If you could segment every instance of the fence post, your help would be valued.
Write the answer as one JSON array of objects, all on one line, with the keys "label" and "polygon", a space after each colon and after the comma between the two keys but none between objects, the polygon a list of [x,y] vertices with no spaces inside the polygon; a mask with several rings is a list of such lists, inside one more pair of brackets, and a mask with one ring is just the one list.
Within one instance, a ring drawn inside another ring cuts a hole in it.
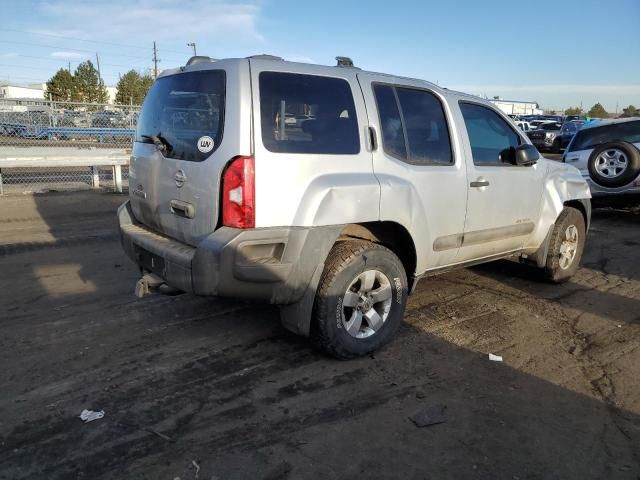
[{"label": "fence post", "polygon": [[99,178],[99,167],[97,166],[93,166],[91,167],[92,175],[92,186],[94,189],[98,189],[100,185],[98,184],[100,183]]},{"label": "fence post", "polygon": [[114,191],[118,193],[122,193],[122,180],[121,165],[114,165],[113,168],[113,173]]}]

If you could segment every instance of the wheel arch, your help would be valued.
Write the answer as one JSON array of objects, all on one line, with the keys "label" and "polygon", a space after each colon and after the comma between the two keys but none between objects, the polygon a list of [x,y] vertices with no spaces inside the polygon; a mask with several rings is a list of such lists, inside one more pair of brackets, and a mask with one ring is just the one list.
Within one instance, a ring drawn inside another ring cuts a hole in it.
[{"label": "wheel arch", "polygon": [[417,261],[417,252],[412,236],[404,226],[398,223],[390,221],[381,221],[377,222],[368,222],[345,225],[338,238],[337,241],[346,240],[353,238],[366,240],[383,245],[391,250],[400,260],[404,266],[407,277],[409,291],[412,291],[413,284],[415,281],[415,277]]}]

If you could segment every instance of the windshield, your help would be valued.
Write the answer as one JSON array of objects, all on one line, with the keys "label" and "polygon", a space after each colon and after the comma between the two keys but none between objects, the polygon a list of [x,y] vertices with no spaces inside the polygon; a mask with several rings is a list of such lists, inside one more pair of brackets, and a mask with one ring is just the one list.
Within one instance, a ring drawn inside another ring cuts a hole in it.
[{"label": "windshield", "polygon": [[560,130],[561,128],[561,124],[559,123],[553,122],[555,123],[545,123],[539,126],[540,129],[544,130],[553,131]]},{"label": "windshield", "polygon": [[206,70],[179,74],[159,78],[153,85],[145,99],[137,126],[136,141],[146,143],[158,143],[159,138],[166,147],[161,150],[165,157],[184,160],[201,161],[210,156],[222,140],[225,99],[225,72],[218,70]]}]

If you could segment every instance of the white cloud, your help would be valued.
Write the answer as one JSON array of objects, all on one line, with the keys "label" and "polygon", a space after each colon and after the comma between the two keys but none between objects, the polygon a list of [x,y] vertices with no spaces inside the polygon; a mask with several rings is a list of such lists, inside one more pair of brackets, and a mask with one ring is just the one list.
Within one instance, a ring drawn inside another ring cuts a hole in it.
[{"label": "white cloud", "polygon": [[72,60],[76,60],[81,59],[88,58],[88,54],[84,54],[76,52],[60,51],[55,51],[50,54],[51,57],[54,58]]},{"label": "white cloud", "polygon": [[[257,22],[260,10],[257,4],[233,4],[220,0],[136,0],[132,1],[112,0],[98,0],[90,2],[75,0],[60,1],[50,0],[41,4],[40,10],[47,18],[48,25],[56,25],[55,29],[48,28],[47,33],[62,35],[73,32],[82,38],[120,43],[130,43],[139,44],[156,40],[167,40],[185,42],[203,38],[232,38],[237,42],[248,42],[261,43],[264,39],[257,29]],[[77,33],[80,25],[83,33]],[[35,28],[31,31],[44,31]],[[185,52],[189,51],[185,45]]]},{"label": "white cloud", "polygon": [[0,58],[10,58],[17,57],[18,55],[18,53],[12,52],[8,52],[10,53],[6,53],[0,54]]}]

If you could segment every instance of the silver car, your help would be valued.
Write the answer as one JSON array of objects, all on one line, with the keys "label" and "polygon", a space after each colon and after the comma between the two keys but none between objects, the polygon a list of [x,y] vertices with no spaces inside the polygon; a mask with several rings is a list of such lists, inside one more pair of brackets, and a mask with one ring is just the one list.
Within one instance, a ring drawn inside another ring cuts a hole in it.
[{"label": "silver car", "polygon": [[[381,347],[393,337],[401,323],[408,296],[421,278],[461,267],[512,256],[542,268],[551,282],[567,281],[578,268],[590,219],[590,196],[588,186],[576,168],[542,158],[523,132],[493,104],[480,98],[444,89],[425,81],[354,69],[343,57],[336,67],[287,62],[271,55],[215,61],[195,56],[183,67],[163,72],[149,91],[139,116],[130,169],[130,199],[118,211],[123,248],[144,274],[135,288],[139,297],[164,285],[198,295],[214,295],[261,300],[281,306],[281,320],[290,331],[311,336],[328,352],[338,357],[362,355]],[[305,121],[286,121],[293,116]]]},{"label": "silver car", "polygon": [[640,118],[628,118],[615,120],[601,121],[586,125],[577,133],[569,144],[563,157],[563,161],[578,168],[589,185],[593,197],[598,199],[600,203],[623,200],[637,202],[640,198]]}]

